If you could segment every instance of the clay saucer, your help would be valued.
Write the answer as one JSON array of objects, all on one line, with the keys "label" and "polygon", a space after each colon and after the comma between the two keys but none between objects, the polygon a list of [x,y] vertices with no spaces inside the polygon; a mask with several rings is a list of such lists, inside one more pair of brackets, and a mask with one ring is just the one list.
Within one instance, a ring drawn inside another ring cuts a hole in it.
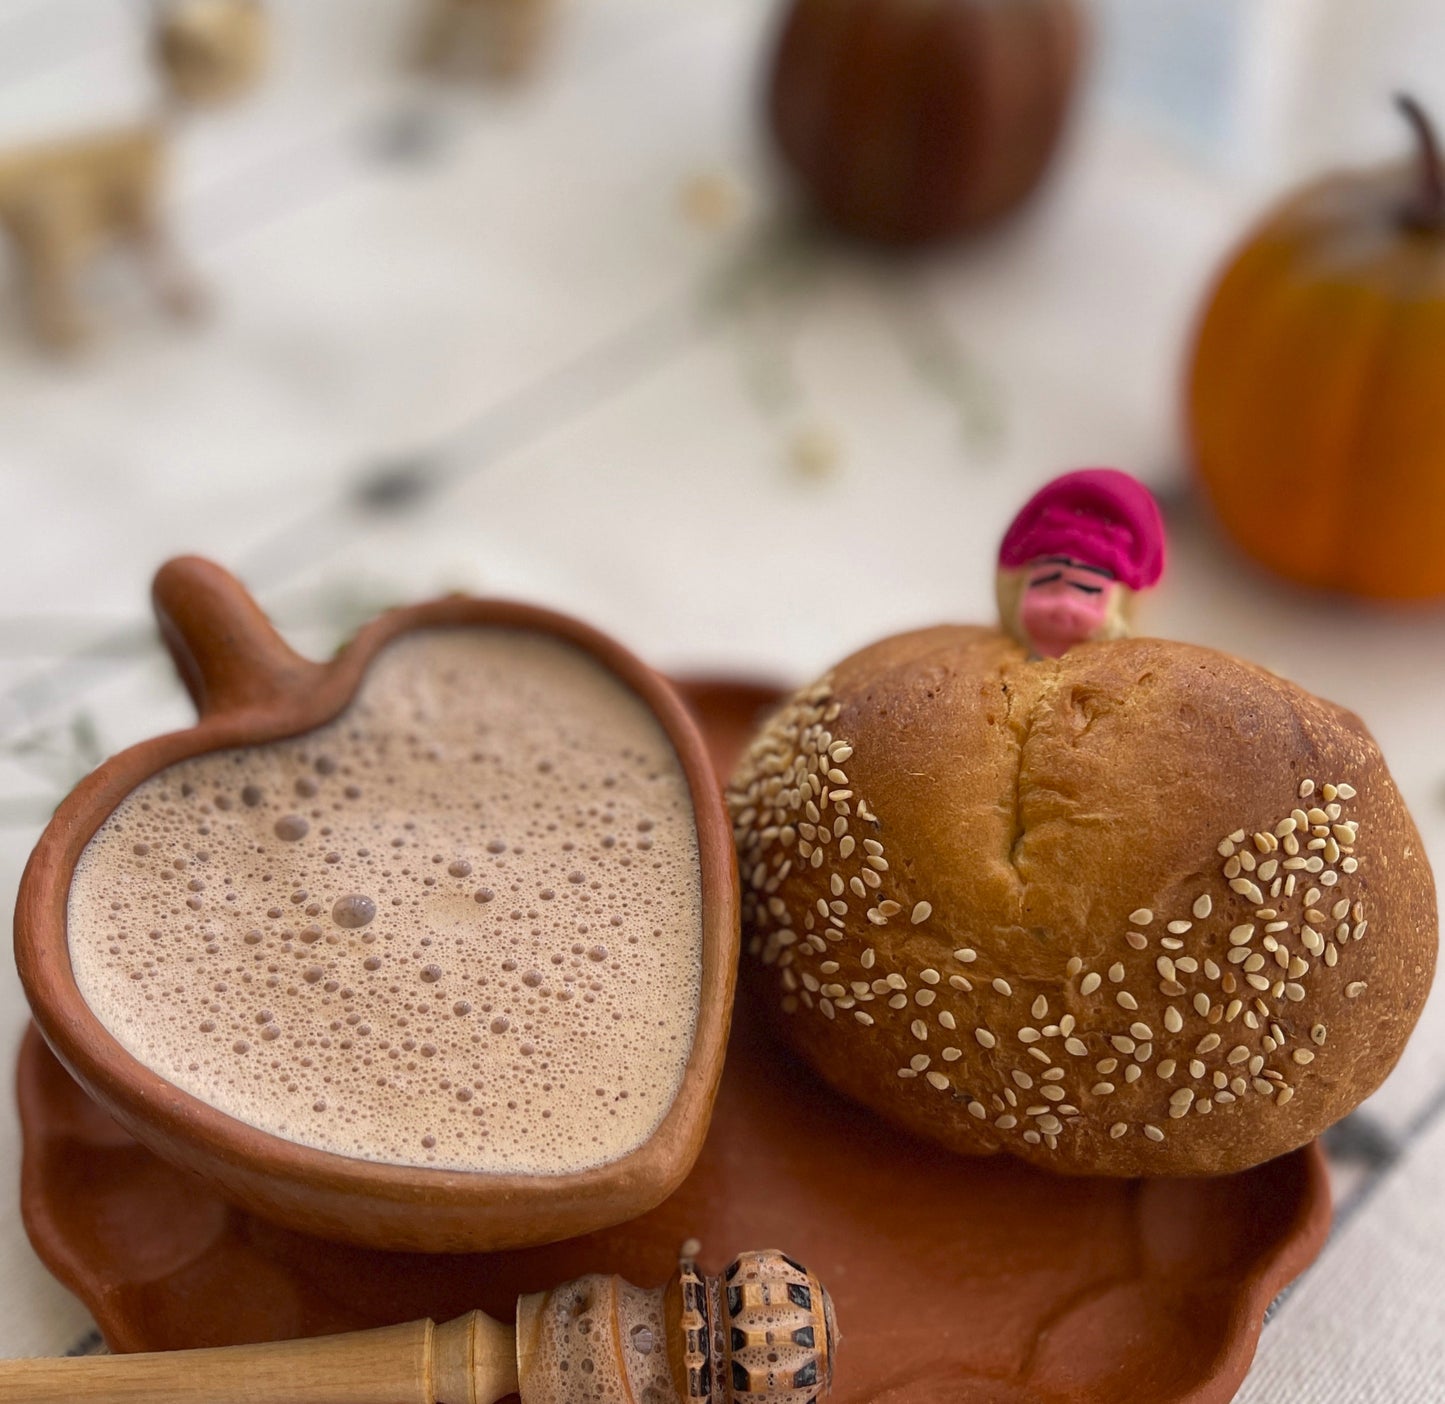
[{"label": "clay saucer", "polygon": [[[153,594],[161,631],[200,715],[195,727],[140,743],[106,761],[63,800],[30,857],[14,914],[17,965],[39,1029],[68,1071],[130,1134],[170,1163],[196,1174],[231,1200],[293,1229],[379,1248],[459,1252],[552,1242],[629,1219],[657,1204],[682,1181],[703,1143],[722,1066],[738,962],[738,887],[731,831],[709,756],[690,714],[669,683],[613,641],[573,619],[524,605],[456,596],[387,612],[368,624],[328,663],[313,662],[291,651],[241,585],[217,565],[194,557],[170,561],[156,575]],[[485,1173],[378,1163],[307,1147],[249,1125],[171,1084],[128,1052],[89,1008],[75,981],[67,939],[67,902],[76,864],[95,831],[136,786],[183,758],[302,734],[337,717],[355,697],[370,663],[389,643],[413,631],[475,628],[525,631],[572,645],[622,682],[648,707],[670,741],[691,793],[701,870],[702,976],[693,1040],[678,1091],[651,1137],[626,1155],[592,1168],[563,1174]]]},{"label": "clay saucer", "polygon": [[[637,1221],[550,1246],[490,1255],[430,1256],[372,1252],[290,1233],[235,1209],[134,1142],[69,1079],[32,1030],[20,1054],[19,1085],[24,1145],[22,1212],[33,1243],[50,1268],[88,1304],[115,1350],[163,1349],[308,1335],[480,1308],[509,1314],[517,1296],[589,1271],[620,1272],[641,1285],[664,1281],[685,1238],[698,1237],[710,1272],[740,1248],[777,1244],[815,1270],[834,1295],[842,1334],[834,1399],[840,1404],[1217,1404],[1233,1396],[1250,1365],[1266,1306],[1317,1255],[1331,1216],[1325,1165],[1317,1144],[1228,1178],[1144,1181],[1058,1178],[1004,1158],[959,1159],[896,1130],[827,1089],[764,1032],[740,1005],[709,1136],[688,1180],[666,1201]],[[772,691],[711,681],[687,688],[724,772]]]}]

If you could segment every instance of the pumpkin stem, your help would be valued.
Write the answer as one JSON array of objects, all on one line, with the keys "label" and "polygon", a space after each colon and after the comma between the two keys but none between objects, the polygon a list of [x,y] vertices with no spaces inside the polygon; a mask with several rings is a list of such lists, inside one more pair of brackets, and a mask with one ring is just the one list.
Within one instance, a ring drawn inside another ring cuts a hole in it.
[{"label": "pumpkin stem", "polygon": [[1409,227],[1422,230],[1445,230],[1445,159],[1432,121],[1418,102],[1408,94],[1397,94],[1394,101],[1413,128],[1418,146],[1420,182],[1414,197],[1405,210],[1405,221]]}]

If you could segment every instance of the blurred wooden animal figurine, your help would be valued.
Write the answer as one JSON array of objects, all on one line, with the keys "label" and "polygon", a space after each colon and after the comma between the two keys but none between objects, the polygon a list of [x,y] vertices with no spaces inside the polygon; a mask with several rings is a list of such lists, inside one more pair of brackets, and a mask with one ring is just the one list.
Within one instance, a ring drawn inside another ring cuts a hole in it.
[{"label": "blurred wooden animal figurine", "polygon": [[705,1276],[685,1257],[666,1286],[647,1292],[616,1276],[593,1274],[518,1300],[516,1329],[476,1311],[440,1325],[428,1320],[341,1336],[183,1352],[0,1362],[0,1396],[39,1404],[145,1398],[149,1404],[228,1404],[243,1399],[259,1404],[488,1404],[518,1393],[523,1404],[569,1404],[631,1400],[652,1404],[816,1404],[831,1390],[836,1329],[830,1297],[815,1276],[782,1252],[744,1252],[718,1277]]},{"label": "blurred wooden animal figurine", "polygon": [[193,313],[200,295],[168,243],[161,210],[170,124],[187,108],[225,103],[249,90],[257,80],[267,52],[266,16],[258,0],[161,0],[154,9],[153,53],[165,90],[161,111],[150,121],[131,127],[89,134],[0,154],[0,228],[9,236],[25,288],[29,323],[37,340],[52,350],[69,350],[85,338],[79,283],[85,263],[109,246],[128,244],[143,259],[163,304],[176,315]]},{"label": "blurred wooden animal figurine", "polygon": [[514,80],[524,76],[534,67],[552,25],[556,0],[429,0],[417,50],[417,60],[423,67],[453,71],[480,72],[491,79]]}]

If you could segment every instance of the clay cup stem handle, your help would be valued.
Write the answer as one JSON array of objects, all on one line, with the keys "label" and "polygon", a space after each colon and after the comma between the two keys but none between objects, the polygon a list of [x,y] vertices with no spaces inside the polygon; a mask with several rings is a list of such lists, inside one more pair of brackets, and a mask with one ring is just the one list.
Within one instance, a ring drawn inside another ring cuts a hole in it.
[{"label": "clay cup stem handle", "polygon": [[391,1327],[306,1340],[163,1353],[0,1361],[0,1398],[34,1404],[220,1404],[490,1404],[518,1391],[515,1331],[476,1311],[439,1325],[428,1319]]},{"label": "clay cup stem handle", "polygon": [[241,713],[314,688],[325,669],[291,650],[241,583],[218,565],[199,557],[179,557],[164,563],[153,580],[152,599],[161,634],[202,719],[222,713]]}]

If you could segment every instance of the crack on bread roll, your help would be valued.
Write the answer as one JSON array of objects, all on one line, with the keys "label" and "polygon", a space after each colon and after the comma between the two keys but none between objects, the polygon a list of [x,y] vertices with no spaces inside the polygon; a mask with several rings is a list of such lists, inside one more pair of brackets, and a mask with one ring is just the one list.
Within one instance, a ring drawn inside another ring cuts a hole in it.
[{"label": "crack on bread roll", "polygon": [[[772,718],[741,761],[728,794],[744,885],[743,917],[749,955],[775,984],[778,1009],[787,1017],[835,1027],[797,1035],[806,1052],[835,1081],[829,1059],[848,1060],[858,1038],[897,1052],[885,1111],[905,1100],[949,1099],[969,1114],[974,1132],[947,1138],[963,1150],[1010,1152],[1086,1170],[1099,1145],[1131,1138],[1146,1160],[1191,1123],[1243,1102],[1283,1108],[1309,1090],[1309,1070],[1328,1040],[1331,1002],[1318,1010],[1310,987],[1326,970],[1332,983],[1351,945],[1369,934],[1353,782],[1305,780],[1277,801],[1273,824],[1199,838],[1200,861],[1163,897],[1144,894],[1113,933],[1101,932],[1087,956],[1057,954],[1053,970],[1016,968],[997,930],[968,936],[938,927],[939,894],[923,885],[926,866],[892,850],[890,820],[850,778],[862,741],[843,730],[847,720],[832,672],[788,701]],[[1001,774],[1007,865],[1025,892],[1031,876],[1027,843],[1033,827],[1059,823],[1047,791],[1031,802],[1027,753],[1041,707],[1077,707],[1076,698],[1058,698],[1059,678],[1041,678],[1032,703],[1011,695],[1006,668],[993,677],[1005,693],[1002,725],[1019,742],[1012,796]],[[1357,978],[1341,986],[1347,1001],[1368,995],[1370,982]],[[902,1119],[926,1127],[926,1104]],[[1091,822],[1086,810],[1074,808],[1068,822]]]}]

